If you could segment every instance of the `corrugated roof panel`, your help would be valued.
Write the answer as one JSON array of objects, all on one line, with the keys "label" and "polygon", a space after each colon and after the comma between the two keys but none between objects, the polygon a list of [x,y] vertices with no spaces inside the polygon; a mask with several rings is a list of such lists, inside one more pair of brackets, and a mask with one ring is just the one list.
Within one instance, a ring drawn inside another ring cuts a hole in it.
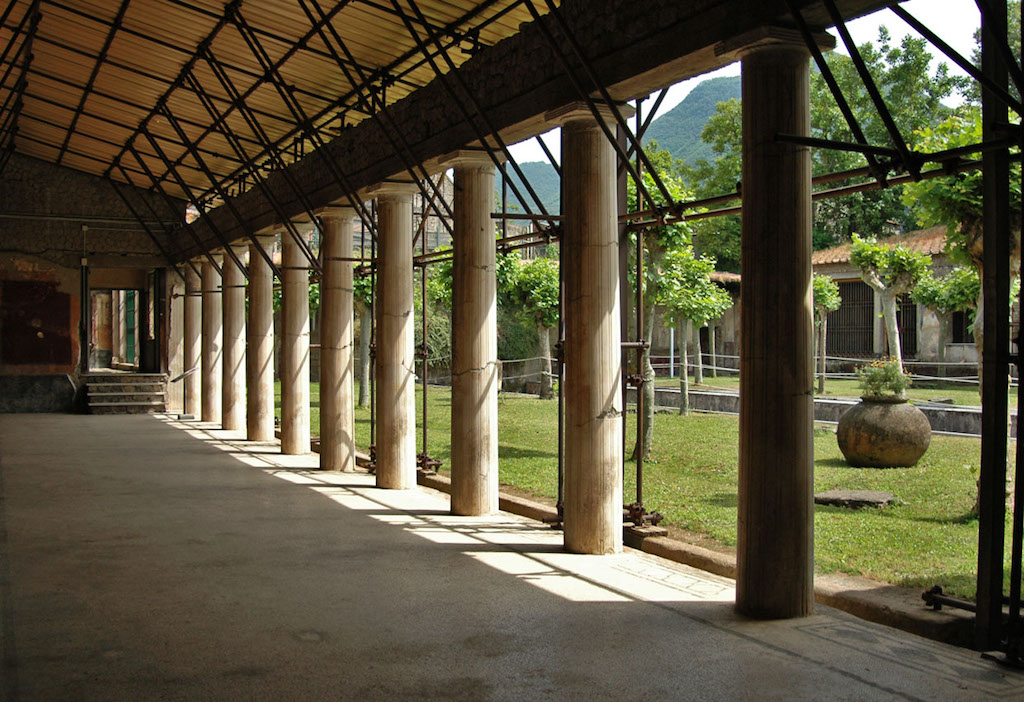
[{"label": "corrugated roof panel", "polygon": [[[141,170],[132,156],[113,146],[130,142],[145,155],[146,165],[160,178],[167,170],[144,137],[135,134],[146,121],[170,160],[182,163],[181,177],[203,192],[212,188],[163,116],[149,119],[190,58],[222,18],[228,3],[223,0],[130,0],[119,28],[111,29],[121,3],[113,0],[46,0],[33,49],[34,59],[23,109],[25,138],[17,141],[18,150],[40,158],[56,159],[60,144],[68,143],[66,165],[101,174],[118,158],[130,171]],[[311,20],[297,0],[241,0],[240,14],[272,61],[302,109],[318,125],[337,125],[341,97],[352,107],[371,89],[365,85],[353,86],[324,41],[348,62],[332,31],[311,32]],[[331,25],[358,66],[347,64],[351,77],[368,79],[377,91],[383,71],[394,82],[386,88],[389,105],[434,79],[435,74],[403,22],[388,2],[351,2],[337,5],[320,0],[319,7],[334,15]],[[239,94],[249,93],[245,102],[277,150],[289,151],[294,140],[302,137],[294,117],[237,27],[229,21],[209,45]],[[212,118],[190,86],[185,84],[170,92],[166,107],[181,120],[185,133],[203,152],[204,161],[218,177],[243,168],[226,136],[208,128]],[[264,146],[203,59],[193,68],[199,84],[212,97],[215,113],[227,115],[223,123],[239,136],[247,154],[265,161]],[[482,3],[470,1],[419,0],[419,6],[434,32],[459,22]],[[520,23],[530,19],[528,11],[518,7],[480,30],[480,40],[487,45],[516,32]],[[14,0],[12,13],[0,32],[0,44],[23,41],[13,30],[30,6],[30,0]],[[506,10],[513,0],[499,0],[473,16],[467,26],[473,27]],[[114,36],[84,102],[83,93],[109,35]],[[401,5],[424,41],[428,33],[406,3]],[[449,53],[453,62],[460,65],[469,56],[456,48]],[[348,124],[366,118],[358,109],[346,111]],[[172,177],[163,183],[172,194],[181,195]],[[309,40],[295,52],[292,45],[305,37]],[[84,111],[76,119],[73,112],[82,102]],[[68,137],[65,130],[74,122],[75,135]],[[314,3],[306,3],[316,17]]]}]

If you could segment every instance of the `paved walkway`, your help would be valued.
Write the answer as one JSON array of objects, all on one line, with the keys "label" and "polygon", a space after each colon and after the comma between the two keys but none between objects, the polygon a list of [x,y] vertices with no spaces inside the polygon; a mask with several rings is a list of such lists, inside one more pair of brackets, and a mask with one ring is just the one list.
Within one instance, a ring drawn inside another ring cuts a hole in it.
[{"label": "paved walkway", "polygon": [[581,700],[1022,699],[1024,678],[960,650],[860,621],[823,607],[815,617],[795,621],[752,622],[734,616],[732,582],[633,551],[607,558],[562,553],[559,533],[519,517],[461,518],[447,514],[447,496],[426,490],[381,491],[368,475],[311,472],[317,457],[281,457],[273,444],[247,444],[232,434],[151,416],[0,415],[0,613],[2,617],[2,700]]}]

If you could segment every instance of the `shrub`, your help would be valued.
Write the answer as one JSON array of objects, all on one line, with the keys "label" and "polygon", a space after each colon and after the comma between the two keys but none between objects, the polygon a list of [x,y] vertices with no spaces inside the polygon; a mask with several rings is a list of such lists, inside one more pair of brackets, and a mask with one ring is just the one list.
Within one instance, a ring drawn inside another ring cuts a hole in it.
[{"label": "shrub", "polygon": [[911,384],[911,379],[904,372],[898,360],[885,358],[860,367],[856,372],[867,397],[905,397],[905,391]]}]

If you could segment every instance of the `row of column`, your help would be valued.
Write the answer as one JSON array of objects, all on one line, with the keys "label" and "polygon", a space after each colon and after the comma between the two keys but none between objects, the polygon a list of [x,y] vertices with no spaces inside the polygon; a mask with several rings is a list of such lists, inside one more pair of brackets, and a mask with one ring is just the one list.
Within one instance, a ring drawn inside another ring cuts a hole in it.
[{"label": "row of column", "polygon": [[[808,134],[808,50],[793,44],[767,42],[743,56],[744,120],[740,454],[737,606],[746,614],[769,617],[806,615],[812,609],[812,404],[810,255],[811,209],[809,149],[775,139],[778,133]],[[621,348],[616,154],[589,107],[574,105],[547,115],[562,126],[562,265],[565,287],[565,477],[564,524],[566,549],[584,554],[621,551],[623,526]],[[454,169],[454,220],[451,501],[454,514],[479,515],[498,510],[495,226],[492,221],[494,169],[485,153],[460,151],[443,162]],[[203,262],[201,285],[193,274],[187,282],[185,346],[186,369],[201,365],[202,378],[188,378],[188,410],[230,429],[246,428],[249,439],[264,441],[273,438],[272,272],[255,246],[249,248],[249,302],[246,326],[242,273],[226,258],[222,282],[212,262]],[[368,193],[377,200],[376,356],[377,486],[384,488],[412,488],[416,482],[412,195],[417,189],[410,183],[383,183]],[[353,417],[352,208],[338,207],[322,211],[323,237],[321,380],[321,466],[331,471],[354,468]],[[285,235],[283,248],[282,409],[281,445],[284,453],[309,452],[309,355],[308,264],[301,249]]]},{"label": "row of column", "polygon": [[[249,441],[267,441],[275,439],[274,376],[273,272],[265,257],[270,257],[274,237],[258,237],[253,245],[233,247],[234,258],[216,253],[199,263],[200,275],[191,266],[185,271],[186,290],[184,310],[184,363],[186,371],[185,411],[208,422],[220,423],[225,430],[245,430]],[[309,406],[309,264],[300,247],[287,237],[283,240],[281,377],[282,385],[282,451],[290,455],[310,452]],[[333,314],[339,308],[339,298],[347,297],[348,312],[351,318],[351,268],[332,261],[324,274],[325,339],[326,378],[346,372],[351,397],[351,357],[346,367],[337,363],[338,352],[351,352],[351,319],[345,324],[343,315]],[[329,427],[345,423],[331,412],[344,413],[344,404],[329,400],[325,413]],[[249,293],[247,306],[245,274],[234,260],[243,261],[248,248]],[[341,439],[352,443],[352,408],[347,409],[348,428]],[[331,341],[342,326],[348,333],[347,345]],[[325,233],[325,247],[336,246],[333,237]],[[343,454],[354,462],[354,448]],[[351,250],[351,220],[349,216],[348,235]]]}]

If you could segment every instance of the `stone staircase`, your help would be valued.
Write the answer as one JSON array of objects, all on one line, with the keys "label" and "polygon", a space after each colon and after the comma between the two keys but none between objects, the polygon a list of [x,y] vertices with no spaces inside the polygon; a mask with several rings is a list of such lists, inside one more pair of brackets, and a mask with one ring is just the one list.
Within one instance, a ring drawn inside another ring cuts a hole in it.
[{"label": "stone staircase", "polygon": [[126,414],[164,412],[166,408],[167,375],[158,373],[95,372],[82,375],[86,386],[89,410],[93,414]]}]

